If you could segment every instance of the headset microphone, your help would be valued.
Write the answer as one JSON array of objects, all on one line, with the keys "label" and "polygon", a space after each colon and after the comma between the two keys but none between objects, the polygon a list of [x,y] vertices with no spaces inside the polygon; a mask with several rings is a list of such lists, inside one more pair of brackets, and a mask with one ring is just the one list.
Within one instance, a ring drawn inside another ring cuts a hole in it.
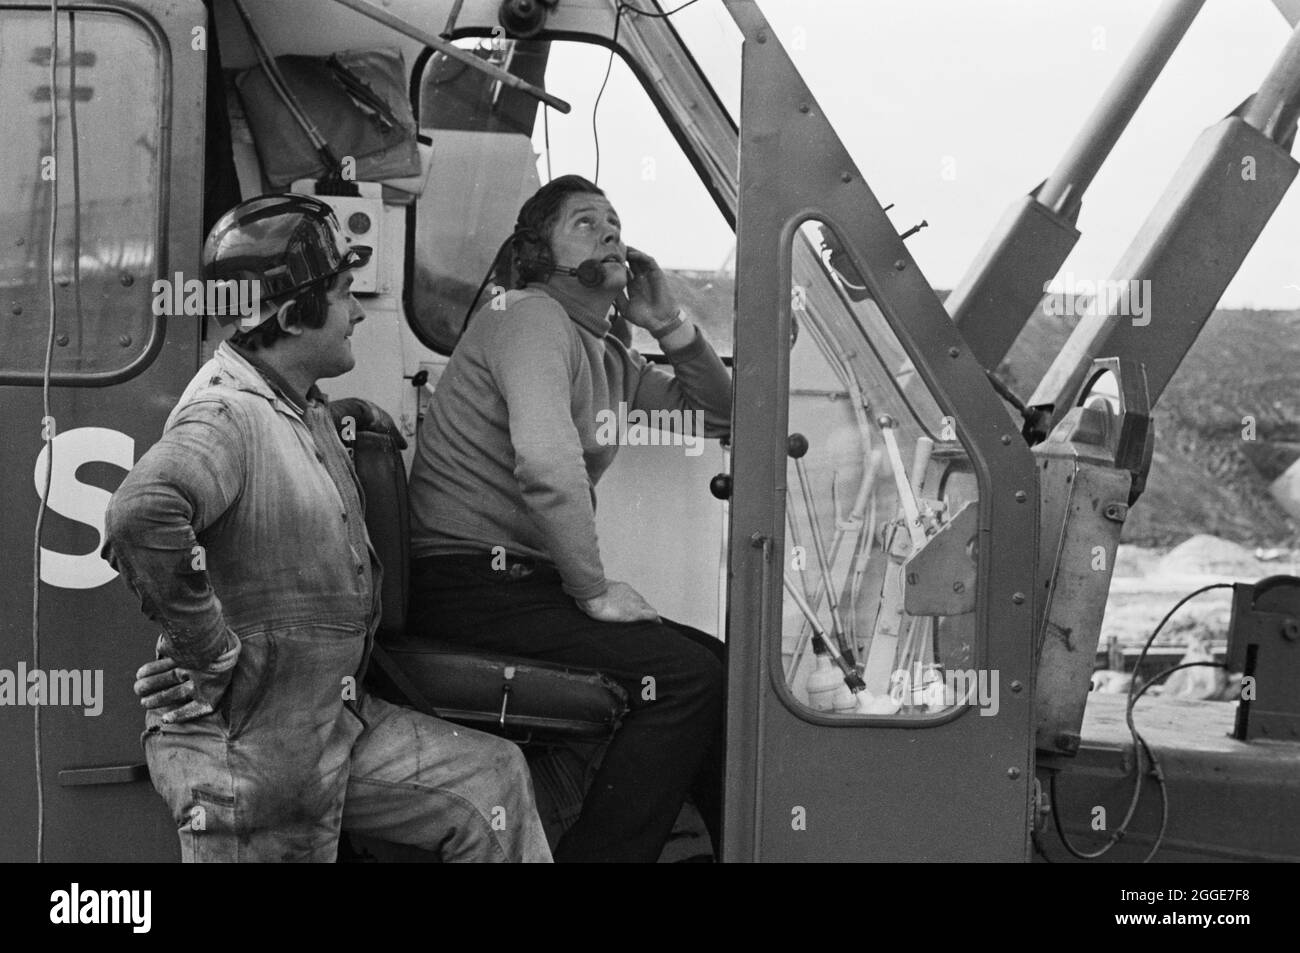
[{"label": "headset microphone", "polygon": [[575,267],[554,265],[552,270],[576,277],[581,285],[588,288],[597,288],[603,286],[605,279],[604,264],[600,259],[590,258],[581,262]]}]

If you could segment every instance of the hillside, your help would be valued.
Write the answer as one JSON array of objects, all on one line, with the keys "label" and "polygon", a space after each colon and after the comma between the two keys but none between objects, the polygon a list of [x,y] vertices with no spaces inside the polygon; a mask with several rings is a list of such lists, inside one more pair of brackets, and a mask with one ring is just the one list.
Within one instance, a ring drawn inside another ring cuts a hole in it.
[{"label": "hillside", "polygon": [[[1300,436],[1300,312],[1221,310],[1212,316],[1155,410],[1155,454],[1147,490],[1132,511],[1124,529],[1124,542],[1148,546],[1171,546],[1202,532],[1250,546],[1295,544],[1298,528],[1268,495],[1267,487],[1282,461],[1291,459]],[[1023,398],[1028,396],[1079,318],[1051,317],[1036,313],[1004,363],[1003,377]],[[1257,439],[1252,445],[1242,439],[1244,416],[1254,415]]]}]

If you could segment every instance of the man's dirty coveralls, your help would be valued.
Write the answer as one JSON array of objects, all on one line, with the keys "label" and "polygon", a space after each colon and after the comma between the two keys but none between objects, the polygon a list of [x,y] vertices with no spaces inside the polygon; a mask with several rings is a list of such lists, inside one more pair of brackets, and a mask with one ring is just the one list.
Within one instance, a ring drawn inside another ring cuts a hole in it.
[{"label": "man's dirty coveralls", "polygon": [[318,389],[303,399],[266,366],[224,342],[189,385],[167,422],[162,439],[131,470],[108,507],[104,552],[141,600],[145,613],[164,628],[159,649],[185,669],[202,670],[222,652],[232,631],[242,645],[231,683],[216,713],[183,724],[165,725],[154,710],[147,714],[144,744],[153,783],[173,812],[185,861],[333,861],[341,828],[438,852],[445,861],[545,861],[550,859],[523,756],[508,742],[364,695],[359,687],[380,613],[380,567],[366,533],[357,478]]}]

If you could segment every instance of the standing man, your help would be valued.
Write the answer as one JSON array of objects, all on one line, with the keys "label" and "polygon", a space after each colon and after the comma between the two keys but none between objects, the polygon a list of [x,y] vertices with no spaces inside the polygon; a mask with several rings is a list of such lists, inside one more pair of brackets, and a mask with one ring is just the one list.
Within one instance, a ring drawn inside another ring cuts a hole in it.
[{"label": "standing man", "polygon": [[368,261],[370,248],[348,246],[330,206],[312,197],[288,194],[258,197],[236,206],[215,224],[204,247],[204,279],[259,282],[261,306],[254,326],[238,330],[192,380],[168,419],[162,439],[135,465],[110,502],[103,553],[141,600],[145,614],[163,627],[156,661],[142,668],[136,688],[148,710],[144,745],[153,783],[173,812],[185,861],[334,861],[341,828],[439,853],[445,861],[549,861],[524,758],[513,744],[365,695],[360,685],[379,618],[381,569],[368,540],[357,477],[315,382],[352,369],[350,335],[364,314],[350,290],[353,270]]}]

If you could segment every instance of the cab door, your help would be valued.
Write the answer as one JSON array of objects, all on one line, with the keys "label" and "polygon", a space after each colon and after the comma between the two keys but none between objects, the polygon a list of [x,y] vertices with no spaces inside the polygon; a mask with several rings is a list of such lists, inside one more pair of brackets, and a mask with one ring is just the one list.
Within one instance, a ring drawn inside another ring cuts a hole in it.
[{"label": "cab door", "polygon": [[1031,456],[977,362],[754,3],[726,0],[744,35],[734,382],[735,386],[729,574],[729,683],[725,860],[734,861],[1027,860],[1033,752],[1032,711],[1037,492]]}]

